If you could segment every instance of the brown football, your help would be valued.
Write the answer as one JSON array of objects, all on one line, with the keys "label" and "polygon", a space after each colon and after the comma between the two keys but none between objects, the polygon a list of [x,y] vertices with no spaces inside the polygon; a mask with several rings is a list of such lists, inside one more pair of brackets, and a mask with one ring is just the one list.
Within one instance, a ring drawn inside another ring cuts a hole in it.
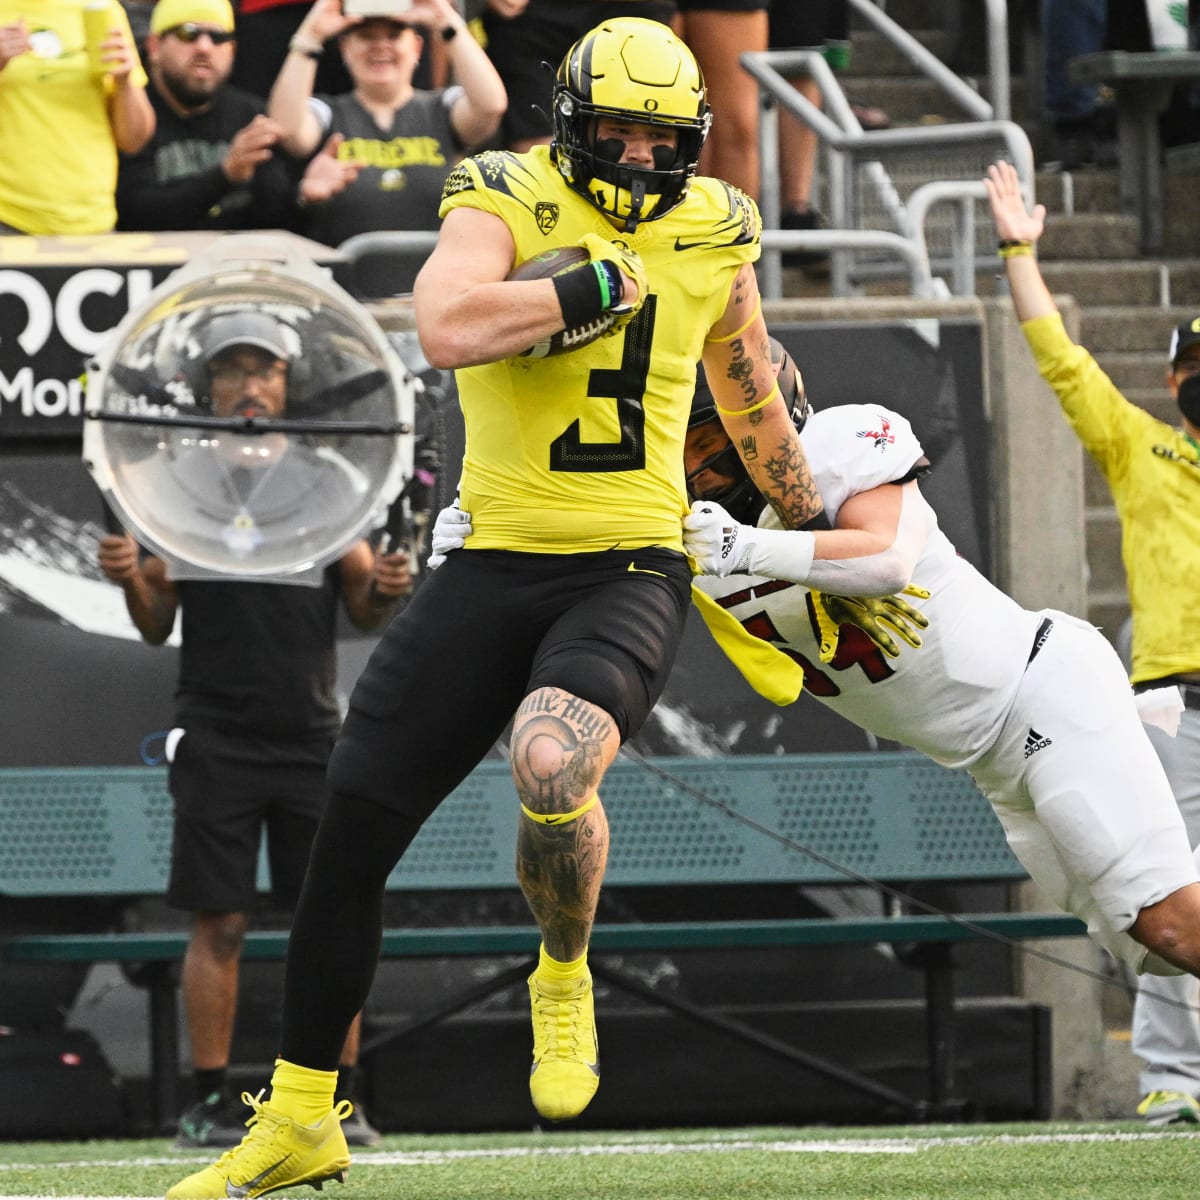
[{"label": "brown football", "polygon": [[[531,280],[547,278],[579,268],[591,260],[587,250],[577,245],[567,245],[547,249],[518,264],[507,277],[511,280]],[[538,358],[562,354],[591,344],[611,328],[617,317],[605,312],[586,324],[557,332],[522,352],[520,356]]]}]

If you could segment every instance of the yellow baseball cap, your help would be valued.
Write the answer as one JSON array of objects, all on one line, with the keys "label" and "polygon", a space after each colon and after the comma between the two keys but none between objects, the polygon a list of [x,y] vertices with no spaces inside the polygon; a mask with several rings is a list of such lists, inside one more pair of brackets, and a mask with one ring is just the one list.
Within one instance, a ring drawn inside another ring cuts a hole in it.
[{"label": "yellow baseball cap", "polygon": [[187,23],[193,23],[219,29],[226,32],[233,32],[235,27],[234,14],[229,0],[157,0],[151,16],[150,33],[159,34]]}]

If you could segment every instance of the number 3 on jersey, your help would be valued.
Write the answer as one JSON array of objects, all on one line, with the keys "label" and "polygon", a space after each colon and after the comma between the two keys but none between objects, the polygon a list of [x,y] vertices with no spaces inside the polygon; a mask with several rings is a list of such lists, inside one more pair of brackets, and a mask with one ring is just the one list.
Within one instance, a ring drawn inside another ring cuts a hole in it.
[{"label": "number 3 on jersey", "polygon": [[610,472],[639,470],[645,467],[645,413],[643,400],[648,377],[657,297],[651,293],[637,314],[623,329],[623,353],[619,369],[597,368],[589,373],[587,395],[590,399],[615,399],[621,436],[618,442],[589,443],[581,441],[579,418],[550,444],[550,470],[567,472]]}]

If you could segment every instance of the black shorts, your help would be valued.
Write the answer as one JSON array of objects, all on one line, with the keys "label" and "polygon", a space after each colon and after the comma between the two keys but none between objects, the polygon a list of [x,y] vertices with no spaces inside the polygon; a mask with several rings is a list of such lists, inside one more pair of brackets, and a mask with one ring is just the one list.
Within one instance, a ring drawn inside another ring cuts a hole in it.
[{"label": "black shorts", "polygon": [[482,18],[487,40],[487,50],[508,92],[508,106],[502,122],[502,140],[506,146],[518,141],[550,137],[552,129],[549,117],[555,74],[566,53],[575,42],[603,20],[615,17],[638,17],[669,23],[675,11],[675,0],[531,0],[526,9],[515,18],[504,19],[488,8]]},{"label": "black shorts", "polygon": [[328,794],[325,774],[332,738],[320,738],[295,744],[238,737],[193,724],[179,741],[168,774],[175,815],[171,868],[166,900],[173,907],[192,912],[246,912],[255,907],[258,897],[256,882],[260,843],[265,828],[273,898],[280,907],[293,908],[306,870],[310,849]]},{"label": "black shorts", "polygon": [[488,551],[455,551],[424,583],[406,609],[391,622],[358,680],[330,765],[331,790],[365,797],[423,821],[493,747],[525,696],[540,687],[556,686],[601,707],[613,718],[623,741],[637,732],[663,690],[678,649],[690,601],[691,572],[682,554],[658,548],[565,556]]}]

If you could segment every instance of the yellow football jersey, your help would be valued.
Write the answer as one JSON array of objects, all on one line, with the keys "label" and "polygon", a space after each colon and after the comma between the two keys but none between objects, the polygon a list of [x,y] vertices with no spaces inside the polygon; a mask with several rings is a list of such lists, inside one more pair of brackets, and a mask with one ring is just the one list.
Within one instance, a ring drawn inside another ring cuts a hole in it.
[{"label": "yellow football jersey", "polygon": [[463,161],[448,178],[439,215],[464,205],[499,215],[513,233],[517,263],[551,247],[577,243],[589,231],[637,251],[645,264],[649,285],[648,299],[633,320],[586,347],[547,359],[515,357],[456,372],[467,433],[459,497],[475,528],[468,547],[568,553],[657,545],[682,550],[680,517],[688,510],[683,471],[683,442],[703,340],[724,311],[736,271],[760,255],[761,220],[752,199],[716,179],[696,178],[683,202],[665,217],[643,223],[632,235],[617,231],[596,208],[566,185],[551,160],[546,146],[521,155],[493,150]]},{"label": "yellow football jersey", "polygon": [[1137,683],[1200,670],[1200,644],[1195,633],[1200,625],[1200,453],[1183,431],[1159,421],[1123,396],[1085,348],[1072,343],[1057,312],[1022,324],[1040,372],[1055,390],[1065,416],[1107,480],[1121,521],[1123,557],[1134,618],[1131,681]]}]

